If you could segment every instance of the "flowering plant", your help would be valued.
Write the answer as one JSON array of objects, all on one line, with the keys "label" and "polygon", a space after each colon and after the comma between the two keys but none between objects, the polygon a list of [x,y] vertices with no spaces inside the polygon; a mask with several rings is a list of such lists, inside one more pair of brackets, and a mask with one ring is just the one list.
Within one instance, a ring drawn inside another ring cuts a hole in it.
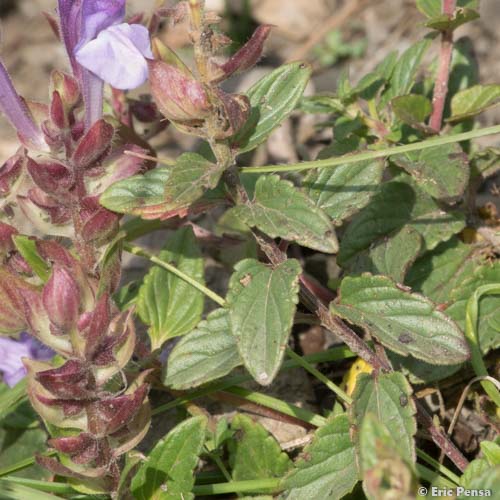
[{"label": "flowering plant", "polygon": [[[456,75],[456,64],[470,64],[452,39],[456,27],[476,18],[475,2],[416,1],[439,45],[437,66],[419,81],[419,70],[432,42],[428,36],[399,56],[393,52],[354,86],[344,76],[334,94],[303,97],[312,69],[302,61],[281,65],[244,93],[228,92],[224,81],[255,66],[273,27],[261,24],[243,46],[223,61],[219,53],[232,42],[219,29],[220,17],[204,10],[202,0],[181,1],[174,8],[158,7],[144,26],[144,15],[126,19],[125,0],[57,0],[57,16],[46,16],[65,48],[72,72],[52,71],[47,104],[34,103],[18,95],[4,64],[0,60],[0,109],[18,133],[19,149],[0,169],[0,370],[8,386],[0,395],[14,403],[0,414],[10,419],[27,397],[43,425],[47,448],[0,472],[0,489],[55,492],[71,498],[80,493],[126,498],[181,498],[226,493],[283,494],[285,498],[341,498],[352,493],[374,498],[416,498],[418,483],[477,485],[474,470],[484,480],[498,473],[498,444],[489,440],[482,457],[471,463],[431,414],[433,409],[418,387],[451,378],[470,364],[487,395],[477,395],[483,405],[500,405],[499,383],[487,374],[488,353],[498,347],[499,273],[493,217],[476,210],[475,194],[484,179],[497,171],[499,150],[477,149],[471,139],[500,132],[500,127],[473,129],[473,117],[499,100],[500,85],[481,85]],[[284,165],[246,166],[249,156],[294,112],[332,116],[333,139],[316,160]],[[334,392],[336,400],[326,416],[237,385],[250,380],[268,388],[284,369],[300,366]],[[228,422],[192,401],[205,395],[239,406],[250,403],[254,412],[316,431],[295,464],[263,426],[241,413]],[[187,19],[194,60],[194,70],[156,36],[162,18],[177,22]],[[173,159],[160,157],[150,141],[168,126],[199,139],[197,152],[186,152]],[[333,334],[338,345],[309,356],[299,355],[300,345],[293,337],[305,326]],[[152,417],[181,405],[189,416],[160,440],[147,444]],[[224,298],[205,284],[204,259],[209,253],[221,266],[233,267]],[[138,282],[122,284],[122,252],[146,258],[154,265]],[[131,243],[141,235],[168,228],[166,245],[158,257]],[[340,385],[312,365],[357,357]],[[59,479],[51,483],[10,475],[35,462]],[[335,276],[309,270],[314,257],[320,257],[337,268]],[[421,449],[429,444],[416,433],[417,426],[448,462],[446,467]],[[217,466],[222,476],[207,485],[208,466],[199,466],[201,455]],[[151,96],[135,99],[127,92],[149,82]],[[204,319],[205,297],[217,305]],[[488,407],[482,412],[493,420],[495,411]],[[162,392],[173,397],[160,406]],[[206,215],[218,218],[215,228]],[[146,134],[137,123],[149,125]]]}]

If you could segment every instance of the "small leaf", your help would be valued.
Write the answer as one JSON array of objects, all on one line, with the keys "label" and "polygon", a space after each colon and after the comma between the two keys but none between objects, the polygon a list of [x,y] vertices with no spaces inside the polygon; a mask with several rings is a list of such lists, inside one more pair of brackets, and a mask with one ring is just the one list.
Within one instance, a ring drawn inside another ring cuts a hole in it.
[{"label": "small leaf", "polygon": [[[414,436],[416,432],[415,405],[411,398],[412,390],[410,385],[401,373],[394,372],[375,376],[362,373],[358,377],[356,386],[353,396],[353,404],[350,410],[351,423],[362,430],[364,420],[368,414],[374,415],[379,421],[384,423],[396,443],[399,454],[406,462],[411,463],[415,462],[415,447]],[[364,466],[373,465],[373,457],[365,451],[365,455],[363,459]]]},{"label": "small leaf", "polygon": [[309,500],[314,498],[334,500],[341,499],[353,489],[358,480],[358,473],[355,449],[350,437],[350,425],[347,416],[343,414],[332,418],[324,425],[317,430],[311,444],[305,447],[301,459],[295,464],[295,468],[284,478],[282,485],[286,490],[284,497],[288,500]]},{"label": "small leaf", "polygon": [[200,385],[227,375],[231,370],[242,363],[237,347],[235,339],[230,330],[227,309],[217,309],[208,316],[206,321],[201,322],[196,329],[182,338],[176,345],[169,356],[164,374],[164,384],[177,390],[183,390]]},{"label": "small leaf", "polygon": [[500,464],[500,446],[498,442],[490,441],[483,441],[480,443],[480,447],[483,454],[490,463],[495,466]]},{"label": "small leaf", "polygon": [[435,198],[444,200],[455,199],[463,195],[469,180],[469,164],[467,156],[458,144],[449,144],[394,156],[391,160],[414,177],[420,187]]},{"label": "small leaf", "polygon": [[164,194],[168,209],[173,210],[187,207],[193,202],[200,198],[207,189],[212,189],[216,187],[223,173],[222,169],[215,164],[208,161],[202,156],[195,153],[183,153],[177,160],[165,184],[165,189]]},{"label": "small leaf", "polygon": [[[150,270],[146,276],[138,294],[137,303],[138,312],[142,320],[150,326],[148,333],[150,337],[153,350],[159,348],[167,339],[185,334],[192,330],[201,319],[204,303],[204,295],[177,276],[160,267],[155,265]],[[176,231],[168,240],[164,250],[160,253],[159,258],[174,265],[183,272],[203,284],[204,271],[203,260],[191,226],[186,226]]]},{"label": "small leaf", "polygon": [[334,168],[312,170],[303,181],[303,187],[307,189],[308,196],[315,201],[317,206],[330,216],[335,225],[340,225],[342,221],[365,206],[375,192],[381,181],[385,163],[382,159],[345,165],[341,165]]},{"label": "small leaf", "polygon": [[471,488],[471,485],[475,478],[483,475],[483,474],[491,472],[492,468],[491,464],[484,458],[479,458],[481,459],[476,459],[470,462],[460,479],[460,486],[469,489]]},{"label": "small leaf", "polygon": [[447,365],[463,362],[469,358],[469,349],[463,334],[454,322],[442,312],[428,299],[397,286],[392,280],[383,276],[364,275],[360,277],[347,277],[343,279],[339,292],[339,297],[330,305],[332,312],[367,330],[383,344],[395,352],[404,356],[411,355],[418,359],[434,364]]},{"label": "small leaf", "polygon": [[429,99],[424,96],[416,94],[410,94],[406,95],[393,98],[391,102],[393,111],[398,119],[411,126],[418,126],[423,124],[432,111],[432,105]]},{"label": "small leaf", "polygon": [[204,443],[207,424],[207,419],[201,416],[197,416],[186,420],[172,429],[166,436],[157,443],[132,480],[131,490],[136,500],[178,500],[182,497],[186,500],[195,499],[191,491],[194,485],[194,471]]},{"label": "small leaf", "polygon": [[500,85],[496,84],[488,85],[475,85],[469,88],[463,90],[454,95],[451,100],[451,116],[448,121],[457,121],[474,116],[482,112],[488,108],[500,102]]},{"label": "small leaf", "polygon": [[295,108],[303,93],[311,74],[311,68],[304,63],[294,62],[280,67],[256,83],[247,93],[252,108],[250,116],[246,124],[232,140],[233,147],[240,153],[250,151],[266,140],[272,131],[282,123]]},{"label": "small leaf", "polygon": [[471,479],[467,490],[463,490],[458,491],[459,495],[457,496],[457,500],[465,500],[471,497],[469,494],[470,490],[474,491],[490,491],[493,498],[500,489],[500,465],[497,465],[481,472],[481,473]]},{"label": "small leaf", "polygon": [[[440,15],[442,11],[442,0],[416,0],[416,4],[419,11],[423,14],[430,18],[436,17]],[[457,7],[462,8],[479,9],[479,0],[458,0],[456,3]]]},{"label": "small leaf", "polygon": [[245,415],[238,414],[232,419],[231,428],[235,433],[234,439],[228,442],[229,460],[232,471],[232,477],[234,481],[238,481],[277,477],[281,477],[291,468],[292,463],[286,453],[282,452],[278,442],[267,431],[262,425]]},{"label": "small leaf", "polygon": [[453,234],[457,233],[465,226],[463,214],[456,212],[445,213],[441,208],[429,195],[419,188],[409,176],[402,174],[392,180],[383,184],[367,206],[354,216],[344,233],[341,243],[338,259],[339,264],[343,266],[347,265],[348,261],[364,250],[369,248],[372,243],[379,238],[395,232],[405,226],[409,226],[415,229],[422,236],[425,250],[432,250],[442,241],[449,239]]},{"label": "small leaf", "polygon": [[284,351],[288,341],[298,300],[298,279],[301,269],[298,261],[291,259],[273,269],[253,259],[246,259],[238,263],[230,280],[227,299],[229,306],[229,315],[231,330],[236,339],[239,351],[246,368],[256,381],[262,385],[269,385],[276,375],[283,359]]},{"label": "small leaf", "polygon": [[363,472],[363,488],[369,498],[416,498],[417,483],[412,465],[412,461],[408,462],[402,457],[399,448],[399,444],[385,425],[371,413],[367,413],[364,417],[362,422],[359,442],[361,465]]},{"label": "small leaf", "polygon": [[43,282],[45,282],[49,279],[50,269],[48,265],[38,253],[35,240],[23,235],[17,235],[12,237],[13,240],[17,249],[22,256],[28,263],[32,269]]},{"label": "small leaf", "polygon": [[396,97],[408,94],[413,86],[418,69],[423,57],[430,46],[431,40],[425,39],[416,43],[407,49],[400,57],[394,67],[389,82],[389,86],[383,95],[381,104],[383,105]]},{"label": "small leaf", "polygon": [[465,8],[458,8],[451,17],[445,14],[441,14],[428,20],[424,25],[429,28],[440,31],[454,30],[465,23],[470,22],[479,18],[479,14],[476,10]]},{"label": "small leaf", "polygon": [[231,211],[250,227],[257,227],[271,237],[280,237],[322,252],[333,253],[339,248],[332,224],[326,214],[315,205],[313,201],[300,191],[289,181],[283,180],[276,175],[260,176],[256,184],[254,198],[250,204],[237,206]]}]

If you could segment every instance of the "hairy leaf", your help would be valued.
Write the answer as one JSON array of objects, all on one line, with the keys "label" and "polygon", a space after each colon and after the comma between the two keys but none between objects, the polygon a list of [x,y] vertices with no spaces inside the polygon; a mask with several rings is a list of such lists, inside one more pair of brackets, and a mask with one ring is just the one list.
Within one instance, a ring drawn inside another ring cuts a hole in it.
[{"label": "hairy leaf", "polygon": [[393,111],[398,119],[411,126],[417,126],[423,124],[432,111],[432,105],[429,99],[424,96],[416,94],[409,94],[403,96],[395,97],[391,102]]},{"label": "hairy leaf", "polygon": [[406,153],[392,157],[392,161],[405,170],[414,177],[420,187],[433,197],[439,199],[454,199],[463,195],[469,180],[469,164],[467,156],[458,144],[451,144],[442,146],[420,150],[416,152]]},{"label": "hairy leaf", "polygon": [[[155,264],[147,274],[139,291],[137,299],[137,310],[142,320],[151,327],[148,331],[153,350],[160,347],[167,339],[185,334],[192,330],[201,319],[204,305],[204,295],[177,276]],[[181,271],[203,284],[204,270],[203,260],[191,227],[187,226],[176,231],[168,240],[164,250],[160,253],[159,258],[164,261],[174,265]]]},{"label": "hairy leaf", "polygon": [[177,500],[182,497],[186,500],[195,498],[191,492],[194,482],[194,471],[205,440],[207,421],[206,417],[197,416],[183,421],[173,429],[162,439],[157,443],[132,480],[131,489],[134,496],[137,500]]},{"label": "hairy leaf", "polygon": [[[401,373],[394,372],[376,375],[363,373],[358,376],[356,387],[353,395],[353,404],[350,410],[351,421],[358,429],[362,429],[364,420],[368,414],[373,414],[380,422],[384,422],[388,430],[397,444],[397,448],[401,457],[409,463],[413,463],[415,459],[415,448],[414,437],[416,430],[415,405],[411,398],[412,390],[410,385]],[[371,464],[371,457],[367,457],[365,452],[364,461],[366,465]]]},{"label": "hairy leaf", "polygon": [[251,108],[251,114],[243,128],[231,139],[233,146],[240,153],[250,151],[266,140],[272,131],[282,123],[295,108],[303,93],[311,74],[311,68],[302,62],[294,62],[280,67],[257,82],[246,94],[250,100]]},{"label": "hairy leaf", "polygon": [[234,214],[249,226],[258,228],[271,237],[280,237],[322,252],[333,253],[337,251],[338,245],[334,229],[327,215],[315,205],[313,201],[300,191],[289,181],[280,179],[277,175],[261,176],[256,183],[254,199],[247,205],[239,205],[232,209]]},{"label": "hairy leaf", "polygon": [[286,453],[282,452],[280,446],[273,436],[269,434],[263,426],[246,415],[238,414],[232,419],[231,428],[235,433],[234,438],[228,442],[229,462],[231,466],[233,480],[237,481],[277,477],[282,477],[291,467],[292,463]]},{"label": "hairy leaf", "polygon": [[465,226],[463,214],[452,212],[446,213],[441,208],[429,195],[419,188],[409,176],[402,174],[394,179],[382,185],[377,193],[366,207],[353,217],[342,238],[338,260],[339,264],[343,266],[360,252],[368,248],[375,240],[398,230],[405,226],[409,226],[417,230],[422,237],[425,250],[432,250],[442,241],[448,240],[452,235],[457,233]]},{"label": "hairy leaf", "polygon": [[[442,11],[442,4],[441,0],[416,0],[417,7],[422,13],[428,17],[432,18],[440,15]],[[466,8],[477,9],[479,6],[479,0],[458,0],[456,3],[457,7]]]},{"label": "hairy leaf", "polygon": [[240,354],[247,369],[257,382],[263,385],[269,385],[276,375],[283,359],[284,351],[288,341],[298,300],[298,279],[301,269],[298,261],[291,259],[273,269],[253,259],[246,259],[238,263],[230,280],[228,293],[229,317],[232,334],[235,336]]},{"label": "hairy leaf", "polygon": [[500,85],[496,84],[488,85],[475,85],[459,92],[452,97],[451,104],[451,114],[450,121],[458,121],[475,115],[500,102]]},{"label": "hairy leaf", "polygon": [[364,275],[359,277],[347,277],[343,279],[339,292],[339,297],[330,305],[332,312],[367,330],[383,344],[400,355],[411,355],[418,359],[434,364],[447,365],[463,362],[469,358],[469,348],[462,332],[452,320],[439,310],[429,299],[396,285],[389,277]]},{"label": "hairy leaf", "polygon": [[317,206],[325,211],[333,221],[335,225],[340,225],[342,221],[365,206],[375,192],[381,181],[385,164],[384,160],[375,160],[346,165],[342,165],[329,169],[319,169],[311,171],[303,181],[303,186],[307,191],[308,196],[315,201]]},{"label": "hairy leaf", "polygon": [[288,500],[309,500],[313,498],[334,500],[342,498],[353,489],[358,480],[358,472],[355,449],[350,437],[350,425],[347,416],[343,414],[332,418],[323,426],[316,431],[312,443],[305,447],[302,458],[295,464],[295,468],[284,478],[282,485],[286,490],[284,497]]},{"label": "hairy leaf", "polygon": [[210,314],[205,321],[201,322],[196,329],[182,338],[169,355],[164,374],[164,384],[178,390],[183,390],[203,384],[226,375],[234,368],[242,363],[237,347],[235,339],[230,330],[227,309],[218,309]]},{"label": "hairy leaf", "polygon": [[441,14],[428,20],[425,24],[429,28],[441,31],[450,30],[454,30],[463,24],[480,18],[479,13],[475,10],[467,8],[456,9],[454,14],[450,17],[445,14]]}]

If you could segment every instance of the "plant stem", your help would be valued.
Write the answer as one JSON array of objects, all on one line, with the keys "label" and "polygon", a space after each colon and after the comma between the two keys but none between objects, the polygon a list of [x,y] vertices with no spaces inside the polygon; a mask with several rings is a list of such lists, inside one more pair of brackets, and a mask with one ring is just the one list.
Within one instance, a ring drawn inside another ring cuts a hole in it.
[{"label": "plant stem", "polygon": [[429,455],[425,452],[417,448],[416,453],[418,457],[426,462],[433,467],[441,474],[445,476],[456,485],[460,485],[460,478],[455,474],[443,465]]},{"label": "plant stem", "polygon": [[441,476],[440,476],[434,471],[426,467],[421,464],[417,463],[416,468],[419,476],[430,483],[436,486],[449,489],[456,489],[456,484]]},{"label": "plant stem", "polygon": [[[439,54],[439,63],[434,86],[434,90],[432,102],[433,108],[429,123],[430,128],[437,132],[441,130],[442,121],[445,104],[448,91],[448,86],[453,47],[453,29],[447,29],[441,33],[441,44]],[[456,5],[456,0],[443,0],[442,5],[442,13],[452,18]]]},{"label": "plant stem", "polygon": [[312,375],[324,384],[341,399],[347,404],[351,405],[353,401],[352,398],[339,387],[330,380],[323,374],[309,363],[303,358],[297,354],[291,349],[287,346],[286,352],[289,357],[295,361],[302,367]]},{"label": "plant stem", "polygon": [[[0,470],[0,477],[6,476],[10,474],[29,467],[35,463],[35,458],[36,457],[32,456],[18,462],[12,465],[6,467]],[[49,457],[56,455],[57,452],[54,450],[42,455]]]},{"label": "plant stem", "polygon": [[263,490],[272,490],[273,493],[279,491],[281,479],[277,478],[268,478],[266,479],[261,479],[241,481],[236,481],[229,483],[225,483],[206,485],[202,485],[194,486],[192,491],[196,496],[211,495],[218,495],[241,492],[259,492]]},{"label": "plant stem", "polygon": [[193,278],[172,265],[151,254],[139,247],[125,243],[123,247],[127,252],[147,259],[177,276],[204,294],[219,305],[225,308],[226,304],[226,300]]},{"label": "plant stem", "polygon": [[0,478],[0,482],[2,482],[23,485],[39,491],[51,493],[70,494],[75,494],[76,490],[72,488],[72,486],[66,483],[56,482],[52,482],[37,480],[14,476],[9,476],[11,477]]},{"label": "plant stem", "polygon": [[371,151],[312,161],[306,161],[296,164],[276,165],[272,165],[252,167],[244,167],[240,169],[241,172],[250,173],[263,173],[284,172],[299,171],[320,168],[329,168],[342,165],[358,163],[363,161],[389,157],[398,154],[416,151],[452,143],[461,142],[489,135],[493,135],[500,134],[500,125],[479,129],[464,133],[432,138],[427,140],[399,146],[392,147]]}]

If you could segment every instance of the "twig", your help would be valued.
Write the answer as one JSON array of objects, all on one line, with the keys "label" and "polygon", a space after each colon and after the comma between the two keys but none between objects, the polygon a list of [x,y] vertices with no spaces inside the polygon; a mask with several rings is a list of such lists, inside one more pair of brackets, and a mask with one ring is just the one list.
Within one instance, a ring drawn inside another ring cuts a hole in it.
[{"label": "twig", "polygon": [[326,20],[319,28],[314,30],[306,41],[292,53],[287,62],[301,60],[305,58],[314,46],[321,42],[328,33],[342,25],[352,16],[361,9],[361,8],[366,2],[366,0],[347,0],[341,9]]},{"label": "twig", "polygon": [[[433,109],[429,123],[431,129],[438,133],[441,129],[443,115],[448,89],[448,85],[453,46],[453,29],[447,29],[441,33],[441,43],[439,55],[439,63],[434,88],[434,92],[432,101]],[[443,0],[442,5],[442,9],[443,13],[451,18],[454,13],[456,5],[456,0]]]}]

